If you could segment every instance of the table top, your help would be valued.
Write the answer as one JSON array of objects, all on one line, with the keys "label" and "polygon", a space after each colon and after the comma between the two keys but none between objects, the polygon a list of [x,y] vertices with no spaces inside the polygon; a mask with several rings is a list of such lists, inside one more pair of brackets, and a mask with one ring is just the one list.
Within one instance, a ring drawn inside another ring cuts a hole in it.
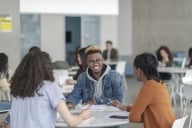
[{"label": "table top", "polygon": [[[86,128],[95,127],[106,127],[117,126],[129,123],[129,120],[127,119],[121,119],[111,118],[108,116],[115,115],[127,115],[128,117],[129,113],[124,111],[120,111],[120,110],[111,106],[107,106],[103,108],[105,109],[98,110],[98,107],[96,110],[95,107],[92,109],[91,110],[91,114],[92,114],[91,118],[88,119],[84,121],[76,127],[84,127],[82,128],[88,127]],[[57,118],[56,124],[56,128],[63,128],[68,126],[64,123],[63,119],[59,118]]]},{"label": "table top", "polygon": [[161,72],[175,73],[183,73],[181,74],[186,73],[187,69],[188,70],[187,68],[175,67],[158,67],[158,71]]}]

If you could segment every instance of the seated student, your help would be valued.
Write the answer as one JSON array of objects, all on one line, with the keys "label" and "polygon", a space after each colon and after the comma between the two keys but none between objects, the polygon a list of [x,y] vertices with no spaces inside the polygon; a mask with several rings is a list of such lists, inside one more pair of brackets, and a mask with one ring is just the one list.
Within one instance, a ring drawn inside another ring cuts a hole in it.
[{"label": "seated student", "polygon": [[134,61],[134,73],[138,81],[142,81],[143,85],[135,102],[133,106],[126,106],[122,105],[119,101],[112,101],[112,104],[122,110],[130,112],[129,117],[129,121],[132,122],[143,122],[144,124],[144,128],[171,128],[173,123],[175,119],[175,116],[173,112],[169,95],[167,88],[162,82],[160,78],[159,74],[157,70],[157,66],[158,64],[155,56],[149,53],[142,53],[144,54],[137,55]]},{"label": "seated student", "polygon": [[83,104],[106,104],[110,102],[112,100],[117,100],[121,102],[122,102],[123,96],[122,79],[120,75],[120,74],[115,71],[111,70],[109,66],[103,63],[104,62],[101,50],[98,46],[90,46],[90,47],[86,49],[86,58],[88,66],[86,72],[81,73],[77,80],[77,83],[74,88],[72,92],[68,95],[67,100],[67,104],[69,108],[73,108],[81,99]]},{"label": "seated student", "polygon": [[29,48],[28,52],[30,52],[41,51],[41,49],[40,48],[36,46],[33,46]]},{"label": "seated student", "polygon": [[13,97],[11,107],[11,128],[55,128],[56,114],[58,112],[67,124],[71,127],[78,125],[83,120],[89,117],[91,111],[87,110],[82,112],[78,115],[71,115],[67,107],[65,102],[65,98],[61,90],[58,85],[54,81],[53,73],[50,56],[46,52],[40,51],[35,52],[29,52],[22,60],[18,66],[11,80],[11,93]]},{"label": "seated student", "polygon": [[[4,53],[0,53],[0,102],[1,100],[0,105],[0,110],[9,110],[11,105],[11,102],[7,101],[2,101],[5,100],[1,98],[3,98],[3,94],[5,93],[9,93],[10,91],[10,85],[8,81],[9,74],[8,71],[8,56]],[[6,128],[10,127],[9,126],[10,118],[9,115],[4,122],[2,123],[4,124],[0,124],[0,126],[2,126]]]},{"label": "seated student", "polygon": [[192,68],[192,46],[190,49],[189,47],[188,54],[188,66],[187,64],[188,68]]},{"label": "seated student", "polygon": [[[161,46],[157,49],[156,54],[158,62],[158,66],[168,67],[172,66],[173,62],[173,57],[171,52],[168,47],[163,45],[164,46]],[[162,80],[170,80],[172,76],[171,75],[170,73],[160,73],[160,76]]]},{"label": "seated student", "polygon": [[[118,50],[114,48],[113,48],[112,44],[113,45],[112,41],[108,40],[107,40],[105,44],[106,44],[106,48],[103,52],[103,57],[106,62],[118,61],[119,57],[118,52]],[[115,70],[116,66],[116,64],[110,64],[111,69]]]},{"label": "seated student", "polygon": [[89,48],[87,47],[83,47],[85,48],[80,48],[77,53],[77,55],[76,53],[77,58],[76,62],[79,68],[76,74],[73,78],[74,79],[67,79],[66,82],[67,84],[71,84],[74,85],[75,84],[78,77],[81,73],[86,71],[87,65],[86,57],[85,54],[86,48]]},{"label": "seated student", "polygon": [[119,56],[118,57],[118,53],[117,49],[113,48],[112,43],[112,41],[108,41],[110,40],[106,41],[106,48],[103,52],[103,57],[105,61],[110,61],[108,62],[113,61],[117,61]]}]

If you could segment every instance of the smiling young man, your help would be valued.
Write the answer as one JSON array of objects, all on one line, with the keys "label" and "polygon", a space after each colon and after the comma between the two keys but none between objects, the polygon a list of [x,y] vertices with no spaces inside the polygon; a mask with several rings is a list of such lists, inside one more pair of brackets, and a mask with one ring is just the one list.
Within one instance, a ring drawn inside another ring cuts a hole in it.
[{"label": "smiling young man", "polygon": [[73,108],[81,99],[83,104],[106,104],[115,99],[121,102],[122,102],[123,96],[122,79],[120,75],[120,74],[115,71],[110,69],[110,66],[103,63],[104,61],[101,50],[98,46],[90,46],[86,51],[86,56],[88,67],[86,71],[86,72],[80,74],[80,75],[77,80],[77,84],[75,86],[73,90],[67,97],[67,104],[69,108]]}]

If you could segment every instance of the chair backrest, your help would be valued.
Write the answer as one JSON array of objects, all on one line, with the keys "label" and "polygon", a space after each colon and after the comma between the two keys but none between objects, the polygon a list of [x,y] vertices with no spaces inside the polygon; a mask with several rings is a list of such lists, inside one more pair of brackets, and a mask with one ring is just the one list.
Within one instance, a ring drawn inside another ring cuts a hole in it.
[{"label": "chair backrest", "polygon": [[0,113],[0,124],[4,122],[5,118],[8,116],[9,110],[1,110]]},{"label": "chair backrest", "polygon": [[54,69],[53,72],[54,77],[56,82],[61,85],[62,84],[64,83],[66,79],[69,75],[68,70],[60,69]]},{"label": "chair backrest", "polygon": [[126,63],[126,61],[118,61],[116,67],[116,69],[115,70],[122,75],[125,73]]},{"label": "chair backrest", "polygon": [[192,92],[191,94],[192,90],[192,77],[183,77],[182,80],[183,86],[182,84],[183,92],[183,96],[187,99],[191,99],[192,101]]},{"label": "chair backrest", "polygon": [[185,67],[187,58],[185,57],[180,58],[182,57],[175,57],[173,58],[174,66],[175,66],[183,68]]},{"label": "chair backrest", "polygon": [[187,69],[186,74],[185,72],[185,77],[192,77],[192,69]]},{"label": "chair backrest", "polygon": [[186,120],[188,116],[187,114],[186,116],[175,120],[172,126],[172,128],[183,128]]}]

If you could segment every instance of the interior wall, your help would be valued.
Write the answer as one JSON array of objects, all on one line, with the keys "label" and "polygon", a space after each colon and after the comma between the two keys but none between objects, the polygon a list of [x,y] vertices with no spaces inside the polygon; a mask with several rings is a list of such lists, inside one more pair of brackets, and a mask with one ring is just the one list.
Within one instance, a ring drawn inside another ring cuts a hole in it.
[{"label": "interior wall", "polygon": [[1,32],[0,30],[0,52],[3,52],[7,54],[9,58],[9,67],[11,71],[11,75],[13,74],[17,66],[20,61],[20,24],[19,7],[19,0],[0,0],[0,15],[6,15],[6,14],[11,16],[12,18],[12,32]]},{"label": "interior wall", "polygon": [[191,4],[192,6],[192,1],[188,0],[137,0],[133,0],[133,53],[136,54],[143,52],[149,51],[154,52],[161,45],[167,45],[171,50],[172,51],[183,51],[187,52],[188,48],[192,46],[192,11]]},{"label": "interior wall", "polygon": [[118,30],[118,20],[117,18],[119,17],[115,16],[101,16],[100,21],[101,19],[100,23],[101,23],[100,27],[100,31],[101,45],[102,48],[105,49],[105,43],[107,40],[111,40],[113,42],[113,46],[116,48],[118,48],[118,32],[117,34]]},{"label": "interior wall", "polygon": [[43,50],[49,53],[51,57],[52,61],[59,60],[65,60],[66,55],[64,39],[65,39],[65,33],[64,35],[65,29],[65,25],[64,27],[65,22],[64,19],[65,19],[63,15],[55,14],[42,14],[41,17],[41,46],[42,50]]},{"label": "interior wall", "polygon": [[133,53],[132,49],[133,49],[132,32],[133,34],[132,23],[133,19],[132,16],[132,12],[133,14],[132,9],[133,9],[132,5],[132,1],[135,1],[133,0],[119,0],[119,16],[117,17],[118,19],[118,28],[117,32],[118,38],[118,44],[119,54],[122,56],[132,55]]}]

